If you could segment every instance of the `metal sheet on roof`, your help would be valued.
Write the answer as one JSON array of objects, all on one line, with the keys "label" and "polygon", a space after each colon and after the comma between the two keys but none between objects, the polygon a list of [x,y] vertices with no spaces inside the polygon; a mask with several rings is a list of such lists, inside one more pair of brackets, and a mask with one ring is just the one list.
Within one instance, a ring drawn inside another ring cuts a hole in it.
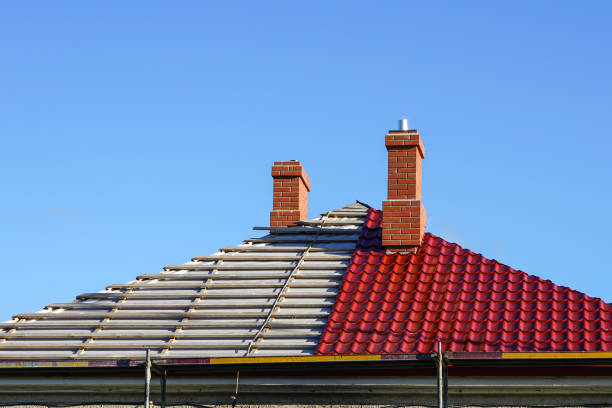
[{"label": "metal sheet on roof", "polygon": [[41,359],[45,358],[100,359],[141,358],[148,347],[155,357],[221,357],[299,355],[313,354],[357,242],[369,207],[356,203],[289,228],[272,228],[267,236],[246,240],[244,244],[220,249],[216,254],[195,257],[185,264],[165,267],[163,272],[141,275],[126,284],[111,284],[102,292],[81,294],[75,302],[50,304],[42,311],[17,315],[14,319],[0,324],[0,359]]}]

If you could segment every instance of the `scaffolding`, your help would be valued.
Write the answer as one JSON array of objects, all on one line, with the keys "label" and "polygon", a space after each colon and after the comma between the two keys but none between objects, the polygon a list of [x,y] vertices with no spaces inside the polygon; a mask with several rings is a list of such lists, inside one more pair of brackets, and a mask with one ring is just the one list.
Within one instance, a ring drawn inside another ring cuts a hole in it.
[{"label": "scaffolding", "polygon": [[[72,402],[57,401],[43,405],[73,405],[81,398],[93,400],[96,389],[107,388],[98,396],[102,404],[154,406],[219,404],[226,405],[275,405],[290,400],[299,405],[312,404],[337,405],[370,405],[378,400],[387,405],[434,405],[437,399],[437,407],[459,406],[466,402],[465,395],[477,389],[488,394],[489,401],[499,398],[515,399],[530,392],[537,398],[552,398],[599,402],[612,400],[611,372],[612,353],[601,352],[528,353],[445,352],[439,342],[434,353],[371,355],[332,355],[158,359],[148,349],[141,360],[0,361],[0,379],[14,385],[15,378],[20,378],[31,392],[20,391],[26,399],[38,395],[57,397],[65,394],[75,383],[69,378],[83,378],[91,391],[88,395],[74,394]],[[514,383],[477,382],[470,388],[460,389],[461,377],[467,374],[488,379],[498,376],[517,379]],[[542,382],[536,379],[545,376],[555,376],[544,391]],[[113,392],[122,393],[129,404],[116,402]],[[429,386],[419,388],[414,378],[424,378]],[[449,366],[454,379],[449,402]],[[379,388],[372,389],[372,377],[380,378]],[[559,378],[573,378],[573,384],[559,382]],[[35,383],[36,379],[50,378],[47,383]],[[129,378],[130,384],[122,384],[123,378]],[[487,369],[491,376],[483,376],[482,371]],[[0,389],[0,400],[7,392]],[[185,392],[186,377],[190,388]],[[427,403],[413,403],[419,398]],[[269,382],[276,378],[286,382]],[[52,384],[65,384],[63,389]],[[596,382],[593,375],[602,377]]]},{"label": "scaffolding", "polygon": [[[426,354],[381,355],[379,360],[366,359],[373,356],[322,356],[271,358],[238,358],[236,362],[247,364],[249,359],[254,363],[272,364],[276,361],[295,364],[319,361],[338,362],[351,363],[349,362],[362,363],[358,367],[365,367],[369,366],[368,362],[385,361],[390,362],[419,362],[421,367],[431,367],[435,365],[437,389],[437,408],[448,408],[448,368],[450,362],[459,363],[463,362],[463,366],[472,366],[477,362],[496,365],[505,357],[507,367],[541,364],[554,367],[563,366],[574,367],[578,366],[597,367],[612,367],[612,353],[595,352],[557,353],[444,353],[442,342],[437,342],[437,352]],[[150,403],[151,377],[152,371],[159,376],[161,395],[160,404],[161,408],[166,408],[166,399],[167,369],[168,365],[176,366],[176,362],[162,361],[155,363],[151,361],[148,350],[143,364],[144,370],[145,388],[144,406],[148,407]],[[240,372],[237,368],[235,374],[235,387],[231,397],[232,407],[235,407],[238,401]],[[213,361],[208,363],[222,363],[224,359],[220,358],[217,362]],[[231,357],[225,361],[231,363]]]}]

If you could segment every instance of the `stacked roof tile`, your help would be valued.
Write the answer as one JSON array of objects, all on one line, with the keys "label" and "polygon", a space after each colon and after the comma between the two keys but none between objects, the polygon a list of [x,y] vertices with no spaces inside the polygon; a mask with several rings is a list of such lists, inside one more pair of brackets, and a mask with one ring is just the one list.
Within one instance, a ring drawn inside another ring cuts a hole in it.
[{"label": "stacked roof tile", "polygon": [[326,328],[319,342],[316,354],[368,354],[432,352],[437,342],[442,342],[444,350],[456,352],[493,352],[612,351],[612,305],[598,299],[511,268],[428,233],[416,253],[387,253],[380,240],[382,213],[376,210],[370,210],[355,252],[345,276]]}]

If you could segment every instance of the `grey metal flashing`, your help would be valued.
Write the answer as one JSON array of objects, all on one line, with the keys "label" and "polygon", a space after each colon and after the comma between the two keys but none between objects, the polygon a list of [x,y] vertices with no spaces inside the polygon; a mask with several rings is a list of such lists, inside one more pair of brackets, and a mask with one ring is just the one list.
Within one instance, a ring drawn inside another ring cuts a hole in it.
[{"label": "grey metal flashing", "polygon": [[[250,243],[254,244],[259,243],[282,244],[309,243],[310,239],[302,237],[295,238],[291,239],[287,238],[279,238],[269,237],[267,238],[249,238],[244,240],[245,243]],[[344,238],[339,238],[318,239],[317,243],[335,244],[340,243],[346,244],[347,243],[355,243],[358,237]]]},{"label": "grey metal flashing", "polygon": [[[277,234],[297,234],[301,235],[306,234],[314,234],[339,235],[354,233],[359,234],[359,230],[355,231],[348,228],[326,228],[322,231],[321,228],[314,226],[298,226],[296,227],[286,227],[282,228],[276,227],[253,227],[254,230],[268,230],[272,233]],[[351,225],[355,226],[360,225],[356,223]],[[321,226],[323,224],[317,224]]]},{"label": "grey metal flashing", "polygon": [[[362,224],[362,220],[357,221],[338,219],[337,220],[329,218],[326,214],[322,214],[322,217],[328,217],[328,221],[324,225],[333,226],[359,226]],[[295,225],[314,226],[322,225],[322,221],[317,220],[307,221],[298,221]],[[346,215],[340,215],[344,217]]]},{"label": "grey metal flashing", "polygon": [[[179,293],[177,290],[170,293],[161,293],[143,292],[99,292],[82,294],[77,296],[77,299],[82,300],[107,299],[126,299],[130,298],[139,299],[158,299],[163,300],[193,298],[202,298],[205,296],[195,293]],[[219,293],[206,292],[206,298],[230,299],[263,298],[269,298],[274,297],[275,292],[269,293],[259,293],[254,291],[246,292],[236,292],[230,293],[218,291]],[[317,292],[295,292],[293,293],[288,293],[286,297],[313,298],[321,297],[321,294]],[[9,321],[0,323],[0,328],[13,322]],[[324,297],[335,297],[335,294],[330,294]]]},{"label": "grey metal flashing", "polygon": [[[219,260],[241,262],[264,261],[270,262],[273,261],[299,261],[303,257],[296,255],[283,255],[253,256],[249,256],[221,255],[216,256],[212,255],[213,256],[201,256],[193,258],[192,261],[214,261]],[[308,255],[308,260],[317,261],[340,260],[350,260],[351,256],[349,255],[318,255],[314,254],[309,256]],[[305,247],[304,249],[300,249],[300,251],[306,251]]]},{"label": "grey metal flashing", "polygon": [[[288,277],[291,274],[284,269],[279,273],[270,273],[260,272],[251,274],[235,275],[237,274],[227,273],[223,274],[221,273],[214,275],[215,279],[241,280],[264,279],[271,279]],[[200,274],[194,273],[189,275],[167,274],[148,274],[140,275],[136,278],[143,281],[148,280],[157,280],[161,281],[176,280],[184,280],[205,279],[211,276],[210,274]],[[294,275],[294,278],[310,279],[323,278],[343,278],[343,271],[333,271],[305,273]],[[248,269],[249,271],[254,269]],[[267,271],[270,269],[264,269]]]},{"label": "grey metal flashing", "polygon": [[[308,246],[276,246],[272,247],[258,246],[244,246],[233,246],[221,248],[219,251],[227,253],[230,252],[245,252],[252,253],[250,252],[268,253],[272,252],[276,253],[293,252],[300,252],[305,250]],[[331,253],[338,252],[350,252],[354,250],[354,246],[338,246],[336,247],[313,247],[310,252],[327,252]]]},{"label": "grey metal flashing", "polygon": [[[187,264],[166,266],[164,269],[167,271],[193,271],[216,270],[242,271],[265,270],[280,270],[278,271],[292,270],[295,265],[286,264],[282,265],[276,264],[269,264],[270,261],[262,261],[255,265],[221,265],[217,266],[211,265],[197,265]],[[305,266],[304,269],[322,270],[340,268],[345,268],[347,264],[341,265],[326,264],[318,265],[314,264]]]},{"label": "grey metal flashing", "polygon": [[[256,307],[270,307],[273,303],[273,299],[267,298],[263,301],[236,301],[230,304],[222,304],[209,302],[192,304],[188,303],[127,303],[105,302],[101,301],[93,303],[76,302],[68,303],[57,303],[51,304],[46,308],[55,309],[70,309],[74,308],[87,310],[92,309],[109,309],[114,307],[125,310],[134,309],[142,309],[144,308],[153,310],[158,309],[168,310],[169,309],[192,308],[198,309],[219,308],[219,307],[227,309],[235,308]],[[287,302],[286,307],[311,307],[316,304],[313,302],[308,303],[304,302]],[[333,306],[333,301],[322,299],[324,300],[317,299],[316,305],[321,307],[326,306],[330,307]]]}]

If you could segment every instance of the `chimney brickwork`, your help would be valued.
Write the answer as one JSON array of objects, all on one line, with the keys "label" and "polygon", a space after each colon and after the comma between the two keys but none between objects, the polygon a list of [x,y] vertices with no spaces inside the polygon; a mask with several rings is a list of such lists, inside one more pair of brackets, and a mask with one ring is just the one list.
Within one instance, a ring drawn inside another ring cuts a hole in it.
[{"label": "chimney brickwork", "polygon": [[421,162],[424,157],[424,148],[418,130],[404,130],[402,131],[389,131],[385,138],[385,144],[388,151],[388,193],[387,200],[383,201],[383,219],[382,244],[389,250],[396,252],[405,252],[410,251],[421,244],[426,224],[426,213],[421,201]]},{"label": "chimney brickwork", "polygon": [[308,193],[310,190],[310,182],[306,173],[303,167],[299,161],[276,161],[272,167],[273,187],[273,209],[270,213],[270,227],[284,227],[294,225],[298,220],[307,220]]}]

